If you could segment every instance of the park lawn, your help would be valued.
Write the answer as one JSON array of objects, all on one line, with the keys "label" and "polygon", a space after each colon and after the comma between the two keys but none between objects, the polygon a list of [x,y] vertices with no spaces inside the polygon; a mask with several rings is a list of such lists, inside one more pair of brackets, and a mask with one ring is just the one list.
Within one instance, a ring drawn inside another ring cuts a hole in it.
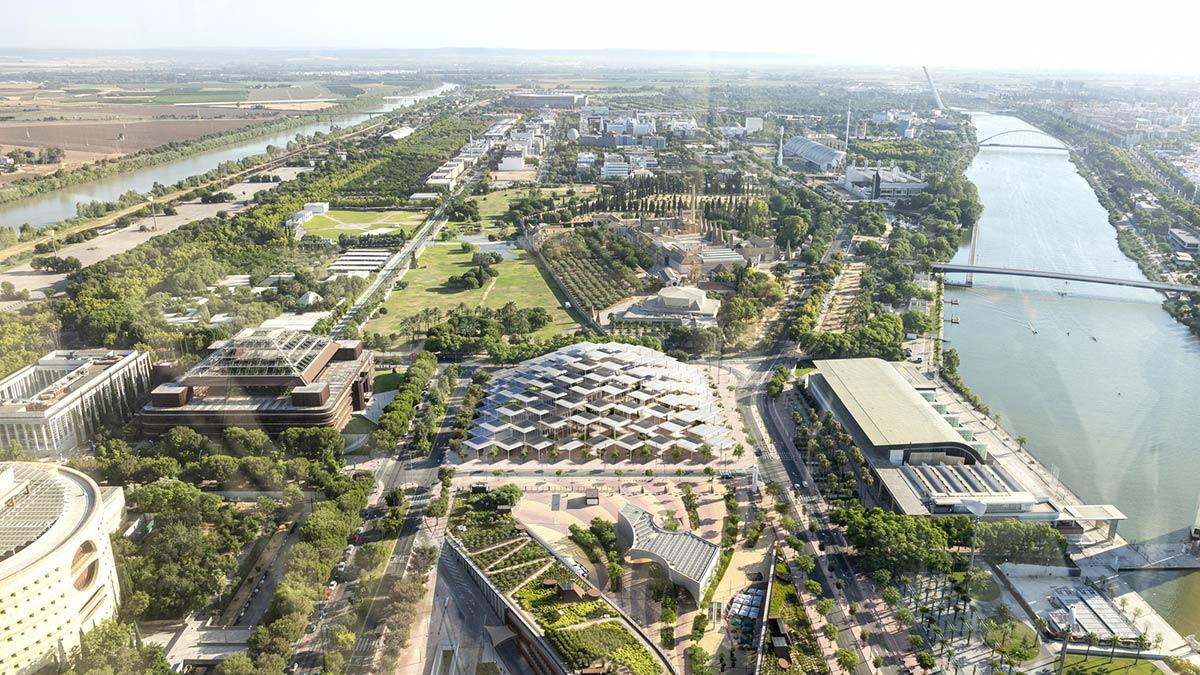
[{"label": "park lawn", "polygon": [[1092,656],[1085,658],[1084,654],[1068,654],[1065,667],[1065,673],[1080,672],[1086,675],[1161,675],[1161,671],[1151,662],[1144,659],[1136,662],[1132,659],[1119,657],[1110,660],[1107,655],[1097,654],[1098,648],[1093,651]]},{"label": "park lawn", "polygon": [[[529,188],[508,188],[510,189],[497,190],[481,196],[474,196],[469,198],[478,202],[481,221],[481,234],[500,233],[508,228],[500,220],[508,210],[510,203],[515,199],[528,193]],[[579,194],[589,193],[595,190],[595,185],[582,185],[578,186],[550,187],[539,188],[542,193],[562,194],[571,189],[575,190]],[[468,229],[468,224],[460,221],[451,223],[463,230]]]},{"label": "park lawn", "polygon": [[517,260],[505,260],[497,266],[500,276],[479,289],[456,289],[446,286],[448,278],[470,270],[472,254],[461,251],[460,246],[455,243],[429,245],[418,260],[418,268],[409,270],[402,279],[408,284],[406,288],[393,293],[384,305],[389,312],[374,317],[365,327],[366,331],[388,334],[395,331],[400,319],[414,315],[427,308],[437,308],[445,312],[465,303],[469,307],[485,306],[496,309],[512,301],[520,308],[543,306],[553,317],[551,324],[535,333],[540,338],[575,329],[577,325],[563,307],[562,302],[532,259],[521,251]]},{"label": "park lawn", "polygon": [[395,211],[359,211],[331,210],[327,214],[315,216],[304,224],[305,233],[335,240],[342,234],[357,234],[376,229],[386,229],[390,230],[414,228],[422,223],[427,215],[423,212]]}]

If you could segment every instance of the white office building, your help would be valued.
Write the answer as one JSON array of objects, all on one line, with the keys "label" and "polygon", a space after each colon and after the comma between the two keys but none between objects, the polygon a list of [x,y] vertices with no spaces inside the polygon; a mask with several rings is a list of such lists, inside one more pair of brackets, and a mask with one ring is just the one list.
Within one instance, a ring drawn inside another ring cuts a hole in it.
[{"label": "white office building", "polygon": [[101,489],[89,476],[64,466],[30,462],[0,462],[0,673],[24,675],[67,665],[72,652],[78,648],[82,634],[117,614],[120,591],[109,538],[123,519],[124,499],[121,489]]},{"label": "white office building", "polygon": [[150,388],[150,363],[147,353],[134,350],[110,350],[102,349],[56,350],[0,381],[0,444],[7,446],[18,445],[27,452],[39,457],[55,456],[83,444],[91,433],[105,421],[125,422],[135,412],[138,399]]}]

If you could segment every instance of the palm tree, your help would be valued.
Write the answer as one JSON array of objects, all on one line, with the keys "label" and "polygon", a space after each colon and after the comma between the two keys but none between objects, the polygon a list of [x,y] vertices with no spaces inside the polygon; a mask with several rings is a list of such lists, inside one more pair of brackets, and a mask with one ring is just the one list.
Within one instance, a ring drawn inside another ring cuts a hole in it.
[{"label": "palm tree", "polygon": [[1140,660],[1140,655],[1143,650],[1147,649],[1151,646],[1151,642],[1144,633],[1138,635],[1135,641],[1137,652],[1135,656],[1135,666]]},{"label": "palm tree", "polygon": [[1121,645],[1121,639],[1115,635],[1111,635],[1104,640],[1105,645],[1110,647],[1110,655],[1109,662],[1114,661],[1115,651],[1116,648]]},{"label": "palm tree", "polygon": [[1085,652],[1085,662],[1090,656],[1090,652],[1091,648],[1099,644],[1101,640],[1099,636],[1093,632],[1089,632],[1084,637],[1084,641],[1087,645],[1087,649]]}]

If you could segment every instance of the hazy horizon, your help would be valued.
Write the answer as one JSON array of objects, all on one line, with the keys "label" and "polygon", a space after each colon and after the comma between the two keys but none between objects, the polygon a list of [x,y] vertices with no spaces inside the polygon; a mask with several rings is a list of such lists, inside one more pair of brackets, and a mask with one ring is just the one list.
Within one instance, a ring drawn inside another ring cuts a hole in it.
[{"label": "hazy horizon", "polygon": [[775,0],[759,3],[753,12],[719,11],[676,2],[642,6],[620,13],[533,0],[516,7],[471,0],[453,0],[408,6],[371,0],[329,5],[318,0],[262,0],[252,3],[217,0],[207,3],[130,0],[100,4],[79,0],[21,5],[5,9],[10,38],[5,47],[14,49],[153,50],[239,49],[250,50],[455,50],[482,49],[566,51],[625,50],[754,55],[826,65],[909,66],[924,64],[941,68],[1183,74],[1200,74],[1191,32],[1200,21],[1200,2],[1180,7],[1167,0],[1145,0],[1131,13],[1123,2],[1094,2],[1083,8],[1021,0],[1004,3],[1000,13],[947,0],[920,0],[902,5],[873,0],[857,3],[851,16],[840,5],[807,6]]}]

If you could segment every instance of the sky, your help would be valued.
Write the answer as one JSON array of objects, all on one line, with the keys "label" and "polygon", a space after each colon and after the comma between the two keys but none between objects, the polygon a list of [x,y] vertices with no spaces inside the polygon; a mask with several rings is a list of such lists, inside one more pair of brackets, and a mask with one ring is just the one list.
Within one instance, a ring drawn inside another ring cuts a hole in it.
[{"label": "sky", "polygon": [[592,49],[625,48],[662,50],[776,52],[836,63],[980,67],[1009,70],[1074,70],[1200,74],[1200,53],[1196,31],[1200,21],[1200,0],[960,0],[759,0],[753,3],[662,0],[617,3],[546,0],[57,0],[38,2],[2,0],[5,41],[9,47],[119,49],[233,47],[256,48],[445,48]]}]

